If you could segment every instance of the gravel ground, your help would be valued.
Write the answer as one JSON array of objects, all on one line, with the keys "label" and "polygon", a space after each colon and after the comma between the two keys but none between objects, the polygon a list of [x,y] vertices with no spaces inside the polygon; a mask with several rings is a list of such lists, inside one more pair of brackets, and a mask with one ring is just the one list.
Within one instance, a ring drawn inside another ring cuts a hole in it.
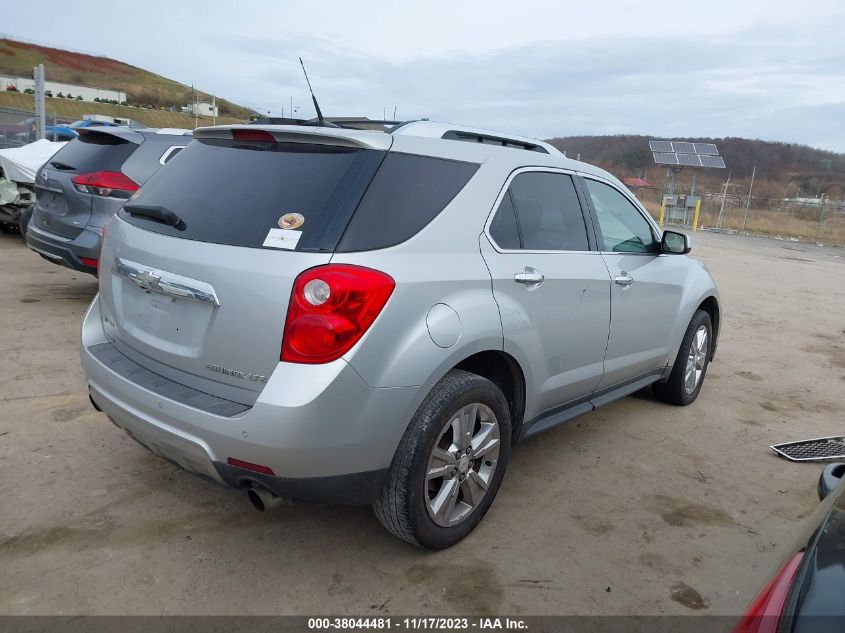
[{"label": "gravel ground", "polygon": [[815,487],[820,464],[791,464],[775,457],[767,447],[774,442],[845,433],[845,292],[843,251],[789,242],[700,233],[692,253],[707,262],[720,285],[725,313],[718,355],[697,402],[687,409],[663,405],[642,391],[517,446],[493,510],[471,536],[447,552],[430,553],[407,546],[382,530],[369,508],[296,506],[258,515],[243,495],[213,486],[147,453],[90,407],[77,353],[80,319],[97,289],[94,279],[45,262],[26,249],[18,236],[0,235],[0,343],[5,370],[0,377],[0,611],[5,614],[599,614],[736,614],[744,608],[788,549],[803,518],[816,506]]}]

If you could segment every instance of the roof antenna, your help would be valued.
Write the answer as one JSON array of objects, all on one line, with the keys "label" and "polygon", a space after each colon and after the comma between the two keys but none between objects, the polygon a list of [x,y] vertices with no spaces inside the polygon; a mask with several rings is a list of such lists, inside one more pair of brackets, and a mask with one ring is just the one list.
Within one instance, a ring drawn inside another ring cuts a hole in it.
[{"label": "roof antenna", "polygon": [[299,60],[303,70],[309,90],[311,94],[313,103],[317,114],[318,123],[320,126],[333,127],[338,127],[330,122],[326,122],[324,118],[319,105],[312,88],[301,57],[300,56]]}]

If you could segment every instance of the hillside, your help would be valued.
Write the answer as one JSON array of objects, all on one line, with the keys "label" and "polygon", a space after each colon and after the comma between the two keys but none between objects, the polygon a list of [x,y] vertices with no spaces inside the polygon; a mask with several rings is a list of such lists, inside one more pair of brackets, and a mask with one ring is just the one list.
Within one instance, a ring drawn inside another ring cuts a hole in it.
[{"label": "hillside", "polygon": [[[845,155],[817,149],[802,145],[736,138],[683,138],[690,141],[716,143],[728,167],[724,170],[718,169],[697,170],[703,182],[722,180],[730,173],[733,181],[750,179],[753,167],[757,166],[756,178],[758,182],[768,181],[793,188],[796,194],[814,196],[820,193],[838,197],[845,189]],[[574,136],[552,139],[548,141],[574,158],[580,154],[582,160],[600,165],[618,176],[643,175],[654,182],[663,180],[665,167],[656,166],[648,146],[649,139],[654,137],[630,135],[611,136]]]},{"label": "hillside", "polygon": [[[60,122],[68,123],[80,119],[86,114],[100,114],[136,120],[150,127],[165,127],[194,129],[195,116],[183,113],[132,107],[55,98],[46,98],[45,103],[48,124],[52,124],[53,116]],[[0,92],[0,108],[11,108],[32,113],[34,109],[34,96],[18,93]],[[244,120],[240,118],[217,116],[216,124],[242,123]],[[213,117],[198,116],[196,122],[199,127],[213,125]]]},{"label": "hillside", "polygon": [[[6,74],[31,77],[33,67],[40,63],[44,63],[46,79],[107,89],[118,89],[126,91],[128,103],[165,107],[174,106],[178,109],[191,101],[191,87],[116,60],[7,39],[0,38],[0,74]],[[244,120],[250,116],[251,110],[225,100],[218,96],[216,101],[221,115]],[[197,90],[199,100],[211,101],[211,95]]]}]

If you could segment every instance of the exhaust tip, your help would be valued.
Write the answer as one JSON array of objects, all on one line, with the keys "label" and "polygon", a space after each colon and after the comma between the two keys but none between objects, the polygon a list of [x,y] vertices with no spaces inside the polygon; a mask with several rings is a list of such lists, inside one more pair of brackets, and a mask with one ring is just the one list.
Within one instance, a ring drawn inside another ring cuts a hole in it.
[{"label": "exhaust tip", "polygon": [[247,496],[251,504],[257,511],[261,512],[265,511],[266,507],[263,500],[259,494],[255,489],[251,489],[247,491]]}]

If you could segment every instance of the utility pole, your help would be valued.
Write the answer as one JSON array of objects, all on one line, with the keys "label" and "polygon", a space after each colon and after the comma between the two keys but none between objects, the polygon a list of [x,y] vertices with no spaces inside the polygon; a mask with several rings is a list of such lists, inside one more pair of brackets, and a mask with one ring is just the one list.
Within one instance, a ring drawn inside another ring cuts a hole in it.
[{"label": "utility pole", "polygon": [[191,100],[193,111],[194,109],[195,119],[194,127],[196,130],[197,124],[197,118],[196,97],[194,87],[192,83],[191,88],[192,92],[191,93]]},{"label": "utility pole", "polygon": [[721,231],[722,220],[724,208],[725,203],[726,195],[730,182],[731,175],[730,173],[725,183],[720,208],[718,219],[717,228]]},{"label": "utility pole", "polygon": [[817,226],[816,242],[819,242],[820,233],[823,219],[825,210],[825,200],[824,196],[820,196],[820,207],[819,218]]},{"label": "utility pole", "polygon": [[756,175],[756,163],[753,168],[750,186],[749,187],[749,192],[747,198],[742,230],[744,234],[746,231],[751,198],[755,175]]},{"label": "utility pole", "polygon": [[213,125],[216,125],[217,112],[216,109],[216,95],[212,95],[212,109],[213,121]]},{"label": "utility pole", "polygon": [[37,140],[46,138],[46,123],[45,100],[45,86],[44,65],[40,64],[33,69],[34,73],[35,93],[34,97],[35,109],[35,128]]}]

